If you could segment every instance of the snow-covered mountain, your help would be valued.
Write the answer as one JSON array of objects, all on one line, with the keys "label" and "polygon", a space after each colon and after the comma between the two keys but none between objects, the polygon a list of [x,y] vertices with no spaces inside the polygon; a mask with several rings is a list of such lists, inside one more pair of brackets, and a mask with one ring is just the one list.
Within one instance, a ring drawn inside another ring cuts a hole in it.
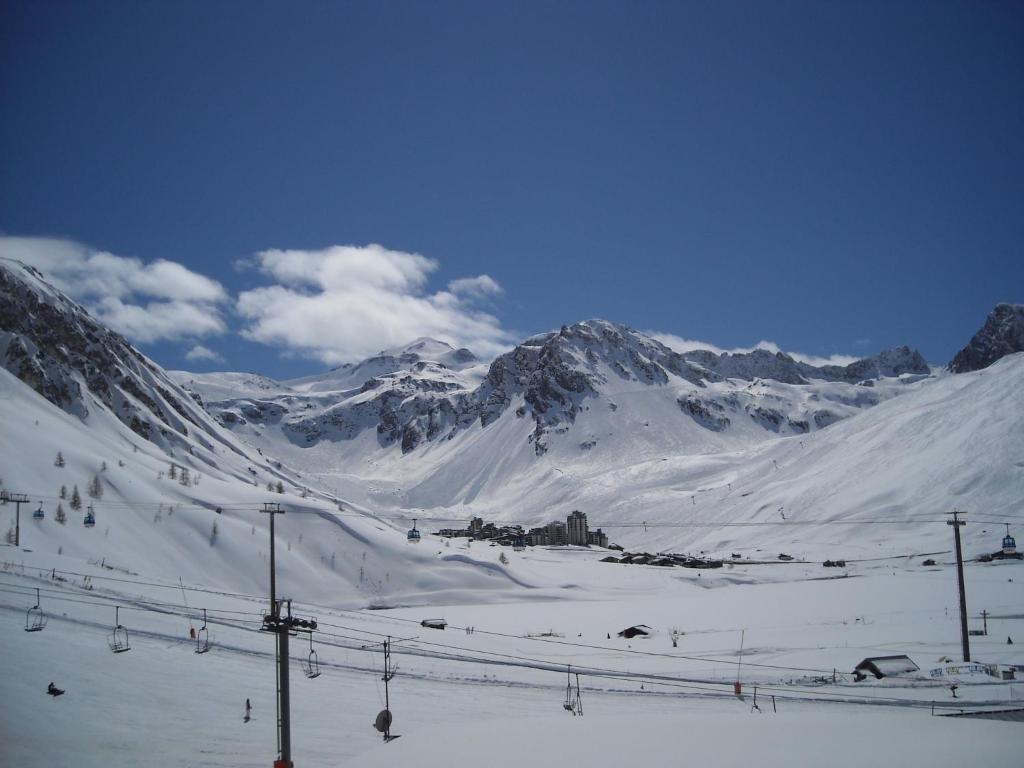
[{"label": "snow-covered mountain", "polygon": [[[844,520],[843,539],[860,548],[878,545],[877,528],[856,529],[856,520],[883,517],[911,528],[914,518],[943,511],[953,503],[1006,515],[1022,505],[1018,435],[1024,430],[1020,354],[1011,355],[979,373],[932,372],[918,353],[905,346],[844,366],[813,367],[780,353],[718,354],[701,350],[680,352],[622,325],[594,319],[530,338],[486,365],[467,352],[427,339],[315,377],[281,382],[250,374],[166,373],[25,267],[3,266],[0,343],[6,378],[5,425],[37,420],[50,426],[39,434],[25,426],[29,451],[4,440],[5,488],[55,496],[63,477],[51,460],[63,443],[81,486],[98,471],[118,498],[195,505],[192,534],[210,527],[214,507],[256,508],[267,499],[267,488],[285,490],[281,499],[313,513],[302,520],[325,535],[305,563],[314,573],[341,550],[350,554],[372,540],[388,563],[411,557],[389,517],[418,518],[435,527],[474,516],[535,526],[580,508],[618,542],[653,548],[757,549],[768,541],[817,553],[836,543],[836,521]],[[396,579],[377,593],[410,592],[448,581],[447,571],[426,570],[427,576]],[[204,477],[201,489],[167,482],[171,463]],[[348,589],[365,581],[349,563],[340,577]],[[765,525],[804,520],[783,528],[737,529],[732,523]],[[353,522],[330,516],[340,506]],[[131,539],[153,535],[141,525]]]},{"label": "snow-covered mountain", "polygon": [[[570,434],[579,414],[604,400],[604,407],[617,411],[616,394],[651,394],[664,401],[664,413],[653,417],[671,431],[687,418],[705,430],[748,443],[754,436],[805,433],[830,424],[902,390],[891,381],[905,375],[927,375],[930,370],[920,354],[905,346],[844,366],[813,367],[781,353],[718,354],[701,350],[681,354],[634,330],[602,320],[591,320],[530,338],[483,369],[469,350],[454,350],[440,342],[425,340],[324,374],[255,391],[243,381],[233,397],[223,395],[242,374],[172,374],[183,386],[199,395],[225,426],[236,430],[247,425],[249,437],[265,435],[267,426],[278,425],[284,438],[297,445],[353,440],[369,429],[376,432],[381,449],[397,443],[405,454],[435,440],[450,440],[476,424],[485,429],[512,408],[517,418],[527,417],[533,429],[527,438],[537,456],[547,452],[552,434]],[[578,442],[588,450],[596,443],[586,434]]]},{"label": "snow-covered mountain", "polygon": [[[545,476],[573,465],[611,468],[632,462],[743,450],[788,435],[808,435],[905,392],[931,371],[919,353],[905,346],[844,366],[813,367],[781,353],[718,354],[703,350],[680,353],[635,330],[603,320],[590,320],[530,338],[485,366],[443,344],[425,340],[316,377],[256,388],[241,374],[171,374],[238,437],[313,474],[335,492],[369,506],[389,508],[460,507],[490,499],[485,512],[500,515],[507,489],[528,483],[527,497],[536,499],[527,513],[520,502],[512,512],[536,521],[563,492],[544,500]],[[224,395],[239,379],[243,385],[233,397]]]},{"label": "snow-covered mountain", "polygon": [[[514,579],[495,579],[502,569],[478,569],[469,559],[440,559],[425,551],[408,551],[403,531],[374,517],[365,509],[324,492],[279,458],[268,456],[226,430],[163,370],[45,281],[35,269],[7,260],[0,260],[0,491],[27,495],[45,516],[38,520],[20,510],[21,546],[104,563],[123,570],[207,582],[250,592],[265,590],[267,566],[267,516],[258,514],[265,502],[280,502],[287,513],[277,524],[278,535],[291,555],[278,566],[282,585],[303,585],[307,598],[360,604],[399,594],[410,600],[424,591],[443,596],[447,590],[514,587]],[[265,378],[225,376],[223,381],[258,392],[275,385]],[[0,501],[0,534],[15,533],[15,505]],[[83,527],[83,517],[89,504],[95,513],[95,528]]]},{"label": "snow-covered mountain", "polygon": [[1008,354],[1024,351],[1024,305],[1016,304],[1000,303],[988,315],[984,325],[975,335],[968,344],[955,355],[947,368],[956,373],[969,372],[987,367]]}]

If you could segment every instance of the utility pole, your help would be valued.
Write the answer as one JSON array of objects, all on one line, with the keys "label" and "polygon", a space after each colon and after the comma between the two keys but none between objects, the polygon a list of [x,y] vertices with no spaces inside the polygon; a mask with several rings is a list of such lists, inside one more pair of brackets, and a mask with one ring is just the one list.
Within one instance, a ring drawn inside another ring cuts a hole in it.
[{"label": "utility pole", "polygon": [[20,505],[23,503],[30,503],[29,497],[24,494],[6,492],[4,498],[7,501],[13,502],[16,506],[15,546],[20,547]]},{"label": "utility pole", "polygon": [[981,615],[983,619],[983,634],[987,636],[987,617],[990,613],[986,610],[982,610]]},{"label": "utility pole", "polygon": [[967,621],[967,614],[964,579],[960,527],[966,524],[957,516],[964,514],[955,509],[952,513],[953,519],[946,521],[946,524],[952,526],[954,531],[957,566],[958,587],[963,659],[966,663],[971,661],[969,643],[969,637]]}]

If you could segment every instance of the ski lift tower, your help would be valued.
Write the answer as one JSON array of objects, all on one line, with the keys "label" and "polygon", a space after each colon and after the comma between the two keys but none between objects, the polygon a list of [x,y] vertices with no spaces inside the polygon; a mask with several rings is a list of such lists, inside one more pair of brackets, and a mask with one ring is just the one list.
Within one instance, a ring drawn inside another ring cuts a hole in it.
[{"label": "ski lift tower", "polygon": [[[279,601],[276,596],[274,519],[277,514],[285,514],[278,503],[265,503],[262,512],[270,515],[270,612],[264,615],[261,630],[274,633],[276,640],[277,742],[278,758],[274,763],[274,768],[292,768],[290,729],[289,645],[289,639],[301,632],[311,633],[317,629],[317,622],[312,619],[304,619],[291,615],[291,600]],[[281,602],[287,602],[286,615],[281,615]]]},{"label": "ski lift tower", "polygon": [[966,514],[955,509],[951,514],[953,520],[947,520],[946,524],[953,527],[954,532],[958,582],[959,601],[963,662],[970,662],[969,633],[967,623],[967,614],[964,579],[960,527],[965,525],[965,521],[959,519],[959,515]]},{"label": "ski lift tower", "polygon": [[14,545],[20,547],[20,505],[30,503],[29,497],[25,494],[4,492],[3,499],[6,502],[13,502],[16,506],[15,538]]}]

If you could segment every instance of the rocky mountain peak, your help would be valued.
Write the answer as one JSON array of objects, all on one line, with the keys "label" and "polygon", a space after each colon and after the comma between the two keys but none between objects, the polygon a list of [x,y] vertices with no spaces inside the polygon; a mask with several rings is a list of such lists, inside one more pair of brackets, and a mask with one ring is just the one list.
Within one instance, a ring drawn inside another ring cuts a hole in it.
[{"label": "rocky mountain peak", "polygon": [[986,368],[1004,356],[1017,352],[1024,351],[1024,305],[1018,304],[1000,303],[989,313],[983,326],[965,347],[959,351],[948,365],[948,369],[954,373],[969,372]]},{"label": "rocky mountain peak", "polygon": [[206,414],[166,374],[130,345],[124,338],[93,319],[88,312],[45,281],[38,271],[22,263],[0,259],[0,365],[59,408],[84,420],[89,416],[91,404],[106,408],[141,437],[161,445],[178,442],[206,420]]}]

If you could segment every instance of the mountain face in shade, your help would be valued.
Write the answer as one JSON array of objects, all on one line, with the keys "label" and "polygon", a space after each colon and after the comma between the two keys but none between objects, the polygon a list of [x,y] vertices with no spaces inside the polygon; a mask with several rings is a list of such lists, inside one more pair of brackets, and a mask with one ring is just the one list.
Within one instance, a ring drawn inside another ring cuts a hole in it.
[{"label": "mountain face in shade", "polygon": [[956,374],[984,369],[1008,354],[1024,351],[1024,305],[1019,304],[999,303],[989,314],[983,327],[978,331],[967,345],[957,353],[949,364],[948,369]]}]

